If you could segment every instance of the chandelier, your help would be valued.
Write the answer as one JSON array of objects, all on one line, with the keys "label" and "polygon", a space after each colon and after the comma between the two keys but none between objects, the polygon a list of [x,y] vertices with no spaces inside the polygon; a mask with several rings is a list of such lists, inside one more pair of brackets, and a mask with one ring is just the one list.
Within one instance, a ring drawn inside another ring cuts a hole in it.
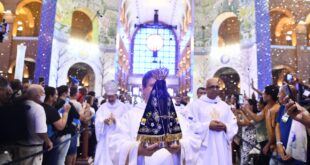
[{"label": "chandelier", "polygon": [[152,34],[154,35],[150,35],[147,39],[147,46],[151,51],[156,52],[162,48],[163,46],[163,38],[161,36],[157,34]]}]

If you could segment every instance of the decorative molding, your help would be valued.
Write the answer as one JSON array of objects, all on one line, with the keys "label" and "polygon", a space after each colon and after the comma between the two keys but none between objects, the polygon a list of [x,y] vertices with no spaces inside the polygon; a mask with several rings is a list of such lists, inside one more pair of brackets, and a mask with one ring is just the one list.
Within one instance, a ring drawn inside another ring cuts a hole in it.
[{"label": "decorative molding", "polygon": [[274,49],[296,49],[296,47],[295,46],[285,45],[271,45],[271,48]]}]

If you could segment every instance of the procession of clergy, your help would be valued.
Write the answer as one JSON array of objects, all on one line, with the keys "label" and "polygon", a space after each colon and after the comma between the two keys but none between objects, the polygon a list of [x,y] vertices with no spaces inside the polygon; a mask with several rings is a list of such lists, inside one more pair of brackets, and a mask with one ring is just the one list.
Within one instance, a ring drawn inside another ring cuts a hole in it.
[{"label": "procession of clergy", "polygon": [[[176,143],[163,143],[159,142],[149,143],[147,145],[138,138],[141,125],[145,125],[145,120],[143,116],[148,103],[157,106],[153,101],[148,101],[158,77],[154,76],[155,70],[151,70],[144,75],[142,81],[142,91],[144,101],[132,107],[124,104],[117,99],[118,85],[113,81],[106,82],[105,87],[107,102],[102,105],[96,113],[95,127],[96,131],[97,145],[95,157],[95,165],[176,165],[182,164],[193,165],[201,165],[205,164],[220,165],[228,165],[232,164],[232,152],[231,143],[238,130],[237,121],[235,116],[231,110],[230,106],[220,99],[219,94],[219,87],[218,80],[214,78],[207,80],[206,87],[206,94],[191,103],[185,108],[174,107],[177,115],[176,124],[180,126],[182,131],[182,135]],[[151,126],[155,125],[151,121]]]}]

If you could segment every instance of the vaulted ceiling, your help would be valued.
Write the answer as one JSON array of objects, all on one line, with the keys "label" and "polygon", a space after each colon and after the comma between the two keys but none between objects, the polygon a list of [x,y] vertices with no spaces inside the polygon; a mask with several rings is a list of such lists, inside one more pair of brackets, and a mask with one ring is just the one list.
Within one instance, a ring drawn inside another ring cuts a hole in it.
[{"label": "vaulted ceiling", "polygon": [[152,22],[154,18],[154,9],[158,10],[159,18],[159,22],[171,25],[177,26],[177,35],[179,36],[181,32],[186,32],[189,24],[192,22],[191,19],[192,14],[191,4],[191,0],[123,0],[121,6],[120,20],[125,28],[125,29],[129,34],[131,36],[135,30],[134,25],[137,24],[142,24]]}]

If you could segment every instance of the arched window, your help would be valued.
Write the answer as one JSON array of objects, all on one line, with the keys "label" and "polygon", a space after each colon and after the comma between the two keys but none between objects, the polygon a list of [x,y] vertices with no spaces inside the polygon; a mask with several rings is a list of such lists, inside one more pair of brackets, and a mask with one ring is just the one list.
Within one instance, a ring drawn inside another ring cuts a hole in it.
[{"label": "arched window", "polygon": [[16,17],[14,21],[13,28],[13,36],[29,36],[34,37],[39,35],[40,24],[41,14],[42,5],[41,1],[35,0],[32,0],[28,1],[21,1],[18,5],[16,9]]},{"label": "arched window", "polygon": [[240,93],[240,77],[238,73],[235,69],[228,67],[225,67],[218,69],[214,76],[220,79],[220,86],[224,95],[223,96],[231,95],[233,94]]},{"label": "arched window", "polygon": [[[132,74],[143,74],[150,70],[160,67],[165,67],[169,69],[169,75],[175,75],[176,71],[176,60],[177,48],[177,44],[174,33],[171,29],[164,29],[153,27],[155,28],[149,27],[151,28],[140,28],[136,33],[133,40],[132,50],[133,54],[132,63]],[[154,35],[159,35],[162,41],[162,46],[157,52],[157,57],[154,57],[154,52],[148,47],[147,43],[152,43],[151,38],[149,37],[156,38]]]},{"label": "arched window", "polygon": [[295,20],[293,16],[289,10],[282,9],[280,8],[275,8],[277,9],[272,9],[270,13],[270,22],[271,40],[271,44],[274,45],[291,45],[295,46],[296,45],[296,41]]},{"label": "arched window", "polygon": [[91,66],[85,63],[81,62],[82,63],[76,63],[70,67],[70,68],[67,74],[67,79],[71,81],[71,78],[69,77],[74,77],[78,80],[80,81],[80,85],[84,87],[86,87],[90,90],[94,90],[95,88],[95,77],[96,77],[93,69]]},{"label": "arched window", "polygon": [[[28,60],[30,59],[25,59],[23,74],[23,78],[22,82],[28,82],[30,80],[31,82],[34,78],[35,64],[34,59]],[[14,79],[15,71],[15,66],[16,68],[15,63],[17,61],[13,61],[10,66],[9,70],[8,71],[8,77],[10,81]]]},{"label": "arched window", "polygon": [[239,44],[240,42],[240,22],[236,14],[232,12],[224,12],[216,17],[212,25],[212,47],[220,48],[224,48],[226,46]]},{"label": "arched window", "polygon": [[218,37],[219,35],[219,39],[218,43],[219,47],[222,47],[226,45],[236,44],[240,42],[240,23],[237,17],[230,17],[226,19],[225,19],[223,23],[220,25],[219,32]]},{"label": "arched window", "polygon": [[79,11],[74,11],[72,17],[71,34],[72,37],[77,38],[84,40],[91,41],[92,39],[92,32],[93,28],[92,26],[92,22],[88,15],[83,12]]},{"label": "arched window", "polygon": [[291,68],[291,67],[284,65],[278,65],[274,67],[273,66],[272,73],[272,77],[274,86],[275,85],[282,86],[285,81],[285,76],[290,73],[291,75],[291,73],[295,73],[294,69]]}]

